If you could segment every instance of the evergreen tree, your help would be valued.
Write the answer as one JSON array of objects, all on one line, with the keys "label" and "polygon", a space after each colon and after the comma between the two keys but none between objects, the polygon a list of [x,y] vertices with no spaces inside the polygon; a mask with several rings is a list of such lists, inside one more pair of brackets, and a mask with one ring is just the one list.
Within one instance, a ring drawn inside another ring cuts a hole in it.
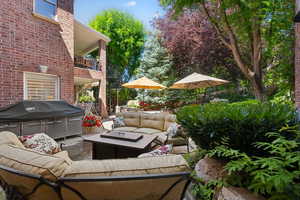
[{"label": "evergreen tree", "polygon": [[[137,70],[137,77],[140,78],[144,76],[165,86],[169,86],[175,81],[175,77],[172,71],[172,67],[173,65],[172,60],[166,49],[162,47],[157,34],[153,34],[148,37],[148,39],[146,43],[144,51],[140,66]],[[142,101],[161,104],[161,103],[165,103],[166,95],[166,91],[144,90],[146,91],[140,91],[137,98]]]}]

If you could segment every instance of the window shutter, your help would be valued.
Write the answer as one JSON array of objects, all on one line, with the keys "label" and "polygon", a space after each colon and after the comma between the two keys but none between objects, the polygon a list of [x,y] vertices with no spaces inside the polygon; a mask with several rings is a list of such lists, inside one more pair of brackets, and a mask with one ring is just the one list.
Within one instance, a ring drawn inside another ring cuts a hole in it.
[{"label": "window shutter", "polygon": [[57,76],[47,75],[29,73],[25,73],[25,99],[30,100],[58,100],[59,98],[59,80]]}]

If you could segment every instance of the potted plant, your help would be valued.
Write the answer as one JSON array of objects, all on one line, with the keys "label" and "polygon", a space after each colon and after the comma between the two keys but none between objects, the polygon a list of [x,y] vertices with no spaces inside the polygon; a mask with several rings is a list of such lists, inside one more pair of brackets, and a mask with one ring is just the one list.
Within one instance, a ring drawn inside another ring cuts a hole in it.
[{"label": "potted plant", "polygon": [[102,122],[100,118],[101,117],[96,116],[92,114],[88,114],[90,115],[86,115],[83,119],[83,123],[82,126],[83,126],[85,130],[85,134],[86,132],[87,134],[95,132],[95,129],[101,127],[102,127]]}]

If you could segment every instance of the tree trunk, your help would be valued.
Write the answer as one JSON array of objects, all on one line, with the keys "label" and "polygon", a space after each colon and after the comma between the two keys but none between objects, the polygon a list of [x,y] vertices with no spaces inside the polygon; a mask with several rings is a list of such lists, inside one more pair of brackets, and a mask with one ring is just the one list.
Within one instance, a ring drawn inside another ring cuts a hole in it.
[{"label": "tree trunk", "polygon": [[253,93],[256,99],[260,101],[265,101],[266,99],[263,85],[261,80],[256,80],[255,78],[250,80],[252,87]]},{"label": "tree trunk", "polygon": [[[219,24],[216,19],[215,21],[210,14],[204,2],[203,1],[202,5],[208,18],[213,25],[221,40],[232,52],[235,61],[237,65],[246,78],[250,81],[254,95],[257,100],[264,101],[265,99],[262,71],[261,61],[262,53],[262,45],[260,29],[260,23],[258,18],[252,18],[252,32],[250,35],[252,52],[251,53],[251,64],[246,62],[242,56],[242,52],[239,45],[239,42],[234,31],[234,30],[228,20],[226,12],[222,6],[219,6],[219,13],[224,23],[223,30],[222,32]],[[223,1],[217,0],[218,4],[221,5]],[[226,33],[225,36],[222,34]]]}]

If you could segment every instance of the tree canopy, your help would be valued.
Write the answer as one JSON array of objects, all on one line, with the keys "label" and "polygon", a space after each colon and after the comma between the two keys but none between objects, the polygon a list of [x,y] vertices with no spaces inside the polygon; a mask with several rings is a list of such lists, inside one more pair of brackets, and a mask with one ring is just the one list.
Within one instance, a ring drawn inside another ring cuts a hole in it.
[{"label": "tree canopy", "polygon": [[155,27],[159,30],[163,45],[173,57],[174,66],[180,76],[196,72],[211,75],[215,75],[221,78],[236,82],[241,78],[241,73],[236,67],[231,53],[220,40],[217,36],[216,32],[208,21],[206,16],[198,10],[186,9],[175,18],[172,17],[173,11],[169,10],[166,15],[156,19],[154,23]]},{"label": "tree canopy", "polygon": [[[142,59],[136,75],[139,79],[144,76],[148,78],[166,86],[170,86],[175,80],[174,74],[173,63],[171,58],[166,49],[162,47],[157,34],[151,34],[148,38],[146,43]],[[159,91],[153,91],[150,90],[139,93],[138,99],[148,102],[162,103],[162,94],[166,94]]]},{"label": "tree canopy", "polygon": [[111,38],[111,42],[109,43],[107,48],[108,72],[108,78],[119,79],[120,77],[120,82],[128,81],[133,74],[135,70],[140,64],[140,57],[143,50],[145,39],[146,33],[143,25],[140,21],[136,19],[131,15],[125,12],[120,11],[115,9],[109,9],[104,11],[103,11],[96,16],[90,21],[89,25],[96,30],[106,35]]},{"label": "tree canopy", "polygon": [[[266,85],[270,84],[267,74],[271,71],[279,70],[283,65],[288,72],[292,67],[293,54],[286,51],[286,47],[291,47],[293,42],[292,36],[293,24],[292,19],[294,15],[294,1],[290,0],[160,0],[161,4],[167,8],[172,10],[177,13],[182,11],[187,7],[190,9],[200,9],[206,16],[217,33],[222,42],[231,52],[237,66],[244,76],[250,83],[256,98],[261,100],[265,99]],[[283,63],[284,57],[288,59],[288,63]],[[271,80],[272,84],[276,84]]]},{"label": "tree canopy", "polygon": [[[142,22],[136,19],[131,14],[114,9],[109,9],[101,12],[92,19],[89,24],[92,28],[106,35],[111,38],[111,42],[107,45],[107,81],[108,87],[107,92],[108,102],[111,109],[113,109],[117,102],[124,103],[135,94],[135,90],[129,90],[125,88],[118,89],[122,83],[129,81],[134,74],[136,69],[140,64],[140,60],[143,50],[146,36],[146,32],[142,23]],[[93,52],[94,56],[98,55],[97,52]]]}]

